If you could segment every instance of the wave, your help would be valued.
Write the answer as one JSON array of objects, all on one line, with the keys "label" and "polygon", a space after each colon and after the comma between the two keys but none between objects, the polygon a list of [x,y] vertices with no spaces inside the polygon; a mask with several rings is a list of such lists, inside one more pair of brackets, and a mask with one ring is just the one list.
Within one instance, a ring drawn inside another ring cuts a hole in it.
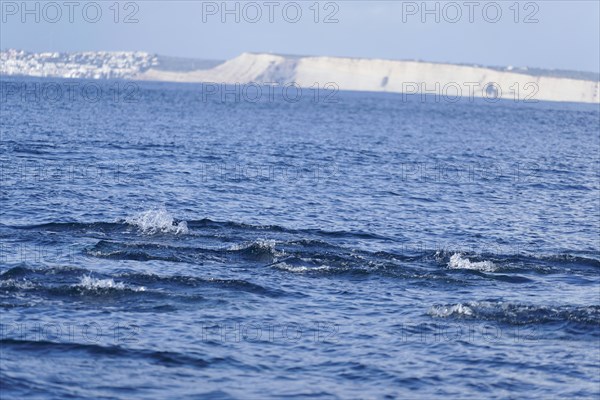
[{"label": "wave", "polygon": [[142,359],[157,363],[161,365],[170,366],[188,366],[204,368],[214,363],[227,360],[219,358],[209,361],[203,359],[189,354],[167,351],[157,351],[146,349],[136,349],[117,346],[86,343],[57,342],[42,340],[24,340],[9,338],[1,338],[0,343],[5,350],[14,349],[22,351],[31,351],[37,354],[56,352],[63,354],[65,353],[80,352],[96,356],[118,357]]},{"label": "wave", "polygon": [[555,263],[574,264],[583,265],[593,267],[600,268],[600,260],[597,253],[590,253],[587,257],[583,256],[566,253],[559,254],[541,255],[537,257],[539,260],[551,262]]},{"label": "wave", "polygon": [[534,305],[496,301],[476,301],[472,302],[445,305],[433,305],[428,312],[430,316],[440,318],[449,318],[449,317],[470,319],[487,320],[516,325],[535,324],[557,322],[572,322],[600,326],[600,305],[582,306],[556,306]]},{"label": "wave", "polygon": [[[71,223],[54,223],[21,227],[17,228],[81,234],[87,239],[91,237],[99,239],[95,245],[82,249],[82,253],[88,256],[120,260],[181,262],[202,265],[209,263],[235,265],[246,262],[268,266],[293,256],[296,262],[287,262],[289,272],[322,272],[327,274],[352,271],[404,277],[410,276],[435,277],[443,276],[450,279],[460,279],[460,271],[473,273],[484,279],[504,280],[508,282],[521,283],[529,280],[517,275],[521,273],[551,274],[560,273],[596,277],[600,266],[600,254],[596,252],[568,252],[556,254],[512,254],[476,253],[447,250],[443,251],[421,248],[410,252],[402,243],[391,245],[387,251],[368,251],[370,243],[376,243],[377,248],[382,248],[382,241],[393,239],[363,232],[343,231],[331,232],[313,229],[290,229],[276,225],[251,225],[239,222],[206,219],[185,221],[177,220],[163,208],[144,211],[119,222]],[[358,248],[348,246],[354,241],[346,239],[359,239]],[[152,238],[156,234],[174,235],[167,239],[163,236]],[[276,269],[287,270],[282,264]],[[330,267],[318,270],[319,265]]]},{"label": "wave", "polygon": [[492,262],[488,261],[472,262],[467,258],[463,257],[460,253],[454,253],[450,258],[447,266],[452,269],[467,269],[488,272],[495,272],[499,267]]},{"label": "wave", "polygon": [[149,210],[139,213],[125,219],[125,222],[131,225],[138,227],[143,234],[150,235],[158,233],[171,233],[184,235],[189,233],[189,229],[186,221],[181,221],[177,222],[169,212],[165,208]]},{"label": "wave", "polygon": [[205,288],[246,292],[272,297],[277,297],[287,294],[283,291],[275,288],[268,288],[242,279],[226,279],[185,275],[173,275],[163,276],[150,273],[128,272],[117,273],[110,276],[94,276],[93,272],[85,269],[56,267],[41,269],[33,269],[20,266],[9,269],[0,275],[0,289],[6,291],[34,291],[54,295],[91,295],[115,293],[133,293],[144,292],[148,295],[157,296],[172,294],[185,294],[182,290]]},{"label": "wave", "polygon": [[295,234],[295,235],[302,234],[311,236],[315,236],[337,238],[349,238],[366,239],[388,241],[392,241],[395,239],[373,233],[358,231],[330,231],[313,228],[297,229],[284,227],[279,225],[257,225],[240,222],[230,221],[218,221],[207,218],[203,218],[205,219],[188,221],[188,225],[193,228],[204,229],[214,229],[219,230],[226,229],[258,231],[265,231]]},{"label": "wave", "polygon": [[454,315],[473,316],[473,311],[471,307],[459,303],[454,305],[432,306],[430,310],[429,309],[429,314],[435,317],[448,317]]},{"label": "wave", "polygon": [[[121,260],[147,261],[154,260],[173,262],[198,262],[211,257],[209,257],[214,251],[207,249],[173,246],[149,243],[126,243],[114,241],[101,240],[92,247],[85,250],[86,254],[94,257]],[[205,257],[200,256],[205,255]]]},{"label": "wave", "polygon": [[289,228],[277,225],[258,225],[232,221],[219,221],[207,218],[196,220],[178,220],[174,217],[164,208],[146,210],[123,219],[118,219],[114,222],[54,222],[12,227],[17,229],[89,233],[111,233],[122,232],[124,227],[132,226],[138,228],[139,232],[146,235],[161,233],[170,233],[182,235],[193,234],[198,234],[198,231],[207,232],[215,231],[240,232],[268,232],[297,235],[336,238],[350,238],[385,241],[391,241],[395,239],[367,232],[355,231],[330,231],[310,228],[304,229]]},{"label": "wave", "polygon": [[90,272],[86,269],[77,267],[64,266],[45,268],[30,268],[20,265],[11,268],[1,273],[0,274],[0,281],[7,280],[16,279],[38,275],[44,276],[45,275],[50,275],[57,277],[81,275],[83,273]]},{"label": "wave", "polygon": [[[223,242],[228,242],[239,239],[244,240],[241,244],[230,245],[229,250],[236,251],[244,251],[243,247],[267,247],[274,248],[284,242],[288,246],[296,245],[305,249],[311,247],[336,250],[341,247],[337,239],[354,239],[397,242],[397,238],[393,238],[359,231],[329,231],[317,229],[296,229],[275,225],[255,225],[232,221],[217,221],[208,218],[184,221],[175,219],[165,208],[144,211],[116,222],[97,222],[87,223],[69,222],[13,227],[19,229],[73,232],[90,234],[101,233],[104,239],[117,239],[117,234],[131,232],[126,228],[134,227],[145,236],[161,233],[167,233],[187,236],[192,240],[204,237]],[[424,247],[410,255],[391,252],[380,252],[379,256],[410,261],[426,258],[448,259],[444,261],[450,269],[469,269],[490,272],[509,267],[519,268],[519,264],[544,263],[551,265],[576,265],[600,268],[600,252],[565,252],[554,254],[520,253],[516,254],[484,253],[479,254],[457,251],[442,251]],[[271,239],[256,239],[256,236],[265,236],[265,232],[272,232]],[[408,248],[400,242],[397,247]],[[249,234],[255,237],[249,240]]]},{"label": "wave", "polygon": [[291,265],[284,262],[273,263],[273,268],[294,273],[320,272],[321,271],[332,271],[331,267],[327,265],[324,265],[312,267],[302,265],[298,266]]},{"label": "wave", "polygon": [[6,279],[0,280],[0,288],[7,290],[28,290],[33,289],[37,286],[32,282],[24,278],[22,279]]},{"label": "wave", "polygon": [[[600,263],[595,252],[585,256],[566,253],[554,254],[507,254],[485,253],[466,253],[455,251],[436,251],[434,255],[435,260],[450,270],[474,271],[478,273],[503,272],[511,274],[521,273],[552,274],[560,273],[577,274],[588,276],[597,276]],[[491,279],[498,279],[502,275],[487,275]]]},{"label": "wave", "polygon": [[533,277],[523,274],[550,274],[554,273],[590,275],[597,276],[597,270],[589,265],[592,261],[588,260],[587,264],[581,264],[581,258],[571,258],[560,261],[549,262],[543,258],[470,254],[466,255],[458,252],[424,252],[408,255],[382,251],[373,252],[315,239],[302,239],[293,238],[291,240],[257,239],[235,243],[225,247],[176,246],[162,243],[129,243],[101,240],[94,246],[86,250],[86,254],[95,257],[123,260],[147,261],[154,260],[201,265],[211,264],[228,266],[249,265],[272,268],[295,273],[306,273],[328,275],[363,274],[374,274],[396,278],[441,279],[462,282],[471,278],[453,271],[462,271],[473,272],[480,278],[497,280],[515,284],[532,282]]},{"label": "wave", "polygon": [[81,278],[79,283],[73,286],[81,289],[93,291],[106,290],[130,290],[142,292],[146,290],[146,288],[142,286],[140,287],[130,287],[126,285],[122,282],[115,282],[112,278],[104,279],[95,278],[89,275],[86,275]]},{"label": "wave", "polygon": [[279,257],[284,257],[287,253],[283,250],[276,250],[277,241],[270,239],[259,239],[252,241],[239,244],[235,244],[229,247],[228,252],[242,255],[249,259],[260,260],[269,262],[274,260]]},{"label": "wave", "polygon": [[229,250],[234,251],[246,250],[251,249],[273,250],[277,242],[275,240],[260,239],[249,243],[235,244],[230,247]]},{"label": "wave", "polygon": [[242,261],[255,261],[263,263],[270,263],[285,253],[275,250],[275,241],[260,240],[233,245],[227,248],[214,248],[174,246],[164,244],[144,243],[126,243],[113,241],[101,240],[92,247],[86,250],[86,254],[94,257],[127,260],[146,261],[155,260],[198,264],[202,264],[206,262],[227,263]]},{"label": "wave", "polygon": [[83,233],[83,234],[90,233],[97,233],[108,234],[116,232],[126,224],[115,222],[91,222],[87,223],[81,222],[50,222],[48,223],[20,226],[15,226],[14,229],[28,230],[32,230],[52,232]]},{"label": "wave", "polygon": [[132,283],[151,286],[160,285],[164,287],[165,285],[179,287],[189,287],[193,288],[200,287],[214,287],[220,289],[234,290],[264,295],[272,297],[277,297],[285,293],[278,289],[268,288],[245,280],[235,279],[203,278],[194,276],[180,275],[161,276],[154,274],[128,272],[117,275],[117,277],[124,279]]}]

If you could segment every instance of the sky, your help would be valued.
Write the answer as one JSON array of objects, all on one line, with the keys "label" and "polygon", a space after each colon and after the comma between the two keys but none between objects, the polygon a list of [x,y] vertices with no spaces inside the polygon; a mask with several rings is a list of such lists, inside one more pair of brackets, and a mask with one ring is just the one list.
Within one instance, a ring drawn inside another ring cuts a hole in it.
[{"label": "sky", "polygon": [[139,50],[164,55],[219,60],[232,58],[244,52],[268,52],[280,54],[319,55],[461,63],[494,66],[533,67],[598,72],[600,68],[600,1],[468,1],[320,1],[192,1],[70,1],[65,0],[28,2],[0,0],[0,49],[13,48],[32,51],[134,51]]}]

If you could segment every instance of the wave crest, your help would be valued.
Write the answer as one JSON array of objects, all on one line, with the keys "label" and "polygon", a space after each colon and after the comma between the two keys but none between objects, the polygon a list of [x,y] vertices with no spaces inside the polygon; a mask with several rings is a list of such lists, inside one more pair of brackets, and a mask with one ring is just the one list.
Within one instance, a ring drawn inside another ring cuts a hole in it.
[{"label": "wave crest", "polygon": [[595,325],[600,326],[600,305],[580,306],[571,306],[567,305],[555,306],[525,304],[496,301],[474,301],[472,302],[444,305],[435,305],[430,308],[428,314],[433,317],[442,318],[452,317],[495,321],[505,323],[519,325],[537,323],[570,322]]},{"label": "wave crest", "polygon": [[112,278],[105,279],[101,279],[95,278],[89,275],[85,275],[81,277],[81,278],[79,283],[73,286],[87,290],[93,291],[98,290],[125,290],[127,289],[137,291],[146,291],[145,287],[129,288],[124,283],[120,282],[115,282]]},{"label": "wave crest", "polygon": [[473,312],[472,308],[467,305],[459,304],[444,306],[433,306],[429,311],[429,315],[436,317],[448,317],[454,315],[472,316]]},{"label": "wave crest", "polygon": [[323,265],[314,267],[310,267],[302,265],[299,266],[295,265],[288,264],[284,262],[273,263],[273,268],[294,273],[303,273],[321,271],[327,271],[331,270],[331,267],[327,265]]},{"label": "wave crest", "polygon": [[495,272],[498,268],[493,262],[489,261],[472,262],[467,258],[463,258],[460,253],[454,253],[451,257],[448,263],[448,267],[452,269],[465,269],[481,271],[486,272]]},{"label": "wave crest", "polygon": [[172,215],[164,208],[149,210],[139,213],[131,217],[126,218],[125,222],[131,225],[137,226],[143,233],[149,235],[159,233],[189,234],[188,226],[186,221],[182,221],[176,222]]},{"label": "wave crest", "polygon": [[275,248],[277,241],[268,239],[259,239],[252,241],[233,245],[228,248],[227,251],[241,254],[248,258],[266,262],[271,261],[276,258],[286,256],[286,252],[283,250],[280,251]]}]

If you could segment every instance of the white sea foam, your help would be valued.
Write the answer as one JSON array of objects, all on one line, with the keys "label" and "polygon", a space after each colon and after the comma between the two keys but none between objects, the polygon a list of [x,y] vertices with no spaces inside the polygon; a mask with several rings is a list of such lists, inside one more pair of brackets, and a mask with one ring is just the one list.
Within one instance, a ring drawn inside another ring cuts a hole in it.
[{"label": "white sea foam", "polygon": [[319,271],[329,270],[332,268],[327,265],[323,265],[316,267],[299,266],[295,266],[288,264],[284,262],[279,262],[281,263],[273,264],[273,268],[295,273],[302,273],[306,272]]},{"label": "white sea foam", "polygon": [[84,275],[86,276],[81,277],[80,282],[76,286],[87,290],[110,289],[121,290],[128,289],[136,291],[146,291],[145,287],[137,287],[133,288],[127,287],[124,283],[120,282],[115,282],[112,278],[105,279],[101,279],[95,278],[89,275]]},{"label": "white sea foam", "polygon": [[262,249],[269,250],[273,250],[276,244],[276,241],[271,239],[258,239],[252,242],[239,243],[230,246],[229,250],[234,251],[244,250],[252,247],[256,246]]},{"label": "white sea foam", "polygon": [[459,304],[448,306],[434,306],[429,310],[429,314],[435,317],[446,317],[454,315],[458,315],[469,316],[473,315],[473,310],[471,307],[459,303]]},{"label": "white sea foam", "polygon": [[21,289],[32,289],[36,286],[31,282],[25,279],[17,280],[19,279],[9,279],[7,280],[0,280],[0,287],[14,288]]},{"label": "white sea foam", "polygon": [[167,233],[182,234],[188,234],[189,230],[186,221],[181,221],[176,223],[172,215],[165,209],[162,208],[144,211],[126,219],[125,221],[129,224],[136,226],[145,234]]},{"label": "white sea foam", "polygon": [[482,271],[489,272],[493,272],[497,270],[497,266],[493,262],[489,261],[472,262],[467,258],[462,257],[461,253],[454,253],[451,257],[448,263],[448,267],[454,269],[466,269]]}]

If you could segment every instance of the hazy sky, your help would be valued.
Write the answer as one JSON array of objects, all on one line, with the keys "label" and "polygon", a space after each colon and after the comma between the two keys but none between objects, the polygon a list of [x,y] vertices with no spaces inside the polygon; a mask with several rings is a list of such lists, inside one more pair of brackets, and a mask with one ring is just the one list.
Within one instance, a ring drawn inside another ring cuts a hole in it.
[{"label": "hazy sky", "polygon": [[[39,51],[128,50],[141,50],[165,55],[212,59],[228,59],[246,51],[309,55],[324,55],[397,59],[411,59],[504,66],[508,65],[595,71],[600,70],[600,2],[596,0],[586,1],[520,1],[484,1],[428,2],[392,1],[321,1],[315,7],[315,1],[281,1],[231,2],[189,1],[143,1],[121,2],[115,7],[115,1],[73,1],[68,5],[62,0],[54,2],[28,2],[25,11],[21,1],[1,0],[0,47]],[[225,7],[232,12],[224,15]]]}]

